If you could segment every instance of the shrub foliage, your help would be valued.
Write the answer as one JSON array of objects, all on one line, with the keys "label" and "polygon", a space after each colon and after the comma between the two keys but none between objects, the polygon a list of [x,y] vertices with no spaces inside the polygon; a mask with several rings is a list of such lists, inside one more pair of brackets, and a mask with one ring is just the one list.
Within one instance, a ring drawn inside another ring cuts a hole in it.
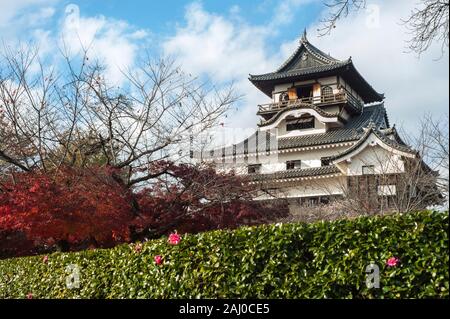
[{"label": "shrub foliage", "polygon": [[[379,217],[362,217],[351,221],[347,220],[309,224],[287,224],[250,227],[246,226],[233,231],[223,230],[182,236],[180,243],[171,245],[166,238],[143,243],[121,245],[108,250],[91,250],[75,253],[55,253],[47,257],[39,256],[0,260],[0,298],[98,298],[325,298],[423,298],[428,297],[449,298],[449,272],[448,213],[425,212]],[[380,272],[380,289],[366,287],[366,267],[371,262],[378,264]],[[66,285],[67,267],[72,264],[77,265],[80,271],[80,288],[69,289]],[[394,266],[386,265],[387,259],[400,261]]]}]

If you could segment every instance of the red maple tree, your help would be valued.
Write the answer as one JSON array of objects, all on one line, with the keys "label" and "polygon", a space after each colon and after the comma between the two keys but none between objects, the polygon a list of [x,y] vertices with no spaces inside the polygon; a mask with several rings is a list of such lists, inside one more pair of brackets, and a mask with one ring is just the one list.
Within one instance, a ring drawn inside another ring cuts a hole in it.
[{"label": "red maple tree", "polygon": [[168,162],[161,162],[155,165],[163,166],[166,173],[158,178],[155,183],[139,190],[130,189],[117,177],[121,172],[115,169],[105,168],[61,168],[58,172],[50,175],[40,171],[13,174],[13,178],[0,184],[0,256],[25,255],[58,249],[67,250],[77,250],[92,247],[110,247],[119,243],[158,237],[175,230],[182,232],[195,232],[253,224],[270,221],[286,212],[286,206],[269,206],[264,203],[252,200],[256,193],[256,189],[250,186],[246,180],[233,174],[219,174],[211,167],[200,167],[184,164],[178,165]]}]

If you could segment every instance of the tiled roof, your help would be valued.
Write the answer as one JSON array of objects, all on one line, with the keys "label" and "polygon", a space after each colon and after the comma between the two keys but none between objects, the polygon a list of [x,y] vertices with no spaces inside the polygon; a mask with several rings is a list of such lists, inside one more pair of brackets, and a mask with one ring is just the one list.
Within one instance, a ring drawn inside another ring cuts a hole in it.
[{"label": "tiled roof", "polygon": [[338,159],[348,154],[349,154],[363,144],[371,134],[374,134],[382,141],[387,145],[397,150],[409,153],[415,153],[408,145],[401,144],[394,140],[384,135],[375,125],[376,124],[371,123],[364,134],[358,141],[358,142],[353,145],[344,151],[338,154],[331,156],[326,159],[329,161],[333,161]]},{"label": "tiled roof", "polygon": [[[288,82],[301,81],[319,77],[340,74],[344,77],[345,81],[354,89],[356,89],[365,102],[369,103],[383,100],[383,95],[378,93],[361,75],[354,66],[351,57],[344,61],[338,60],[323,52],[311,44],[305,37],[300,42],[300,44],[293,54],[274,72],[257,75],[250,74],[249,79],[255,86],[268,96],[271,97],[275,85]],[[302,58],[306,56],[306,61]]]},{"label": "tiled roof", "polygon": [[314,46],[310,44],[305,35],[300,41],[300,44],[294,52],[276,71],[277,72],[285,71],[299,56],[302,50],[305,50],[313,56],[318,60],[324,63],[328,64],[336,62],[341,62],[320,50]]},{"label": "tiled roof", "polygon": [[327,175],[340,173],[340,170],[336,166],[332,165],[330,166],[326,166],[316,167],[304,169],[297,169],[287,170],[266,174],[249,174],[248,177],[250,180],[255,182],[258,181],[270,180],[285,179],[306,177],[315,176]]},{"label": "tiled roof", "polygon": [[[332,129],[325,133],[306,135],[293,137],[277,138],[278,150],[282,150],[286,149],[338,143],[353,141],[358,141],[365,133],[363,129],[372,123],[378,128],[385,126],[386,120],[386,112],[383,103],[376,104],[364,107],[362,113],[352,118],[346,123],[344,127]],[[257,131],[235,146],[236,151],[236,155],[243,155],[246,141],[253,141],[250,145],[256,145],[255,140],[259,139],[259,144],[261,147],[257,152],[265,152],[265,131]],[[233,154],[233,146],[228,146],[223,149],[218,149],[214,150],[215,157],[220,157],[223,152],[229,155]],[[276,137],[272,136],[273,140]]]},{"label": "tiled roof", "polygon": [[348,121],[346,125],[342,128],[335,128],[325,133],[283,138],[278,139],[278,148],[281,149],[297,148],[302,147],[338,143],[359,140],[364,134],[363,126],[365,127],[372,123],[377,127],[381,127],[385,121],[386,111],[382,102],[380,103],[364,107],[362,113]]},{"label": "tiled roof", "polygon": [[268,73],[260,75],[250,75],[250,81],[262,81],[280,79],[287,79],[291,77],[295,77],[299,76],[319,73],[331,71],[339,69],[348,65],[352,63],[350,59],[342,62],[341,61],[323,65],[306,68],[290,70],[286,71]]}]

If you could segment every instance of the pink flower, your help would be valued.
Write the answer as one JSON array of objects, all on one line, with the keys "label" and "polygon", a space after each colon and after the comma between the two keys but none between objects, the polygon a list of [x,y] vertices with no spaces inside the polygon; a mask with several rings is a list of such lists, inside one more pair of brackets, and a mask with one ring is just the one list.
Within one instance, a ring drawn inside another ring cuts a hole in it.
[{"label": "pink flower", "polygon": [[33,295],[31,292],[27,294],[26,297],[28,299],[33,299]]},{"label": "pink flower", "polygon": [[154,258],[154,261],[156,265],[160,265],[162,264],[162,260],[163,260],[162,256],[158,255],[157,254]]},{"label": "pink flower", "polygon": [[142,250],[142,244],[139,243],[134,246],[134,250],[136,253],[140,253]]},{"label": "pink flower", "polygon": [[178,245],[179,244],[181,240],[181,236],[176,233],[173,233],[169,235],[168,240],[169,244],[176,245]]},{"label": "pink flower", "polygon": [[48,256],[47,255],[43,257],[43,263],[47,263],[48,261]]},{"label": "pink flower", "polygon": [[394,267],[398,265],[400,261],[399,258],[395,257],[391,257],[386,261],[386,265],[389,267]]}]

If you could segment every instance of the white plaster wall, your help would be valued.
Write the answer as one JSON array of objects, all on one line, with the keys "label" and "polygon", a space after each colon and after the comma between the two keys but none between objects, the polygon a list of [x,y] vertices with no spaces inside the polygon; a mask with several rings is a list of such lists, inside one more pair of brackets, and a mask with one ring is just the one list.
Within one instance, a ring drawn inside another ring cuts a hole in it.
[{"label": "white plaster wall", "polygon": [[[350,146],[340,146],[340,147],[312,150],[273,154],[267,157],[259,157],[259,161],[257,163],[261,163],[261,173],[272,173],[286,170],[286,162],[294,160],[302,160],[301,168],[306,168],[321,167],[321,158],[334,155],[343,151]],[[247,172],[247,165],[256,163],[254,157],[249,157],[248,163],[238,162],[235,166],[237,167],[236,172],[246,174]],[[229,171],[233,165],[227,163]]]},{"label": "white plaster wall", "polygon": [[286,170],[286,162],[294,160],[302,160],[302,168],[321,167],[321,158],[337,154],[342,152],[352,145],[348,145],[346,146],[341,146],[319,149],[315,149],[287,152],[280,152],[267,155],[265,153],[261,154],[257,157],[252,155],[248,155],[247,162],[242,155],[236,158],[236,163],[233,163],[233,158],[226,158],[226,162],[223,164],[221,159],[216,159],[216,169],[221,172],[229,172],[234,169],[237,174],[247,174],[247,166],[250,164],[261,164],[261,173],[271,173]]},{"label": "white plaster wall", "polygon": [[320,160],[320,158],[329,156],[337,154],[342,152],[351,146],[338,146],[338,147],[318,149],[312,150],[297,151],[293,152],[279,153],[277,158],[281,161],[295,160],[298,159],[305,161],[308,160]]},{"label": "white plaster wall", "polygon": [[[281,197],[290,198],[294,198],[311,197],[320,196],[341,195],[345,193],[346,183],[345,178],[341,176],[342,177],[333,177],[317,179],[299,181],[291,186],[284,186],[280,183],[280,187],[278,190],[277,195]],[[268,199],[272,197],[266,195],[262,195],[256,199]]]},{"label": "white plaster wall", "polygon": [[393,153],[393,151],[387,150],[379,145],[371,146],[370,144],[375,142],[377,138],[372,135],[368,139],[363,145],[364,149],[359,153],[351,158],[349,162],[342,163],[341,167],[345,168],[348,175],[362,175],[362,166],[373,165],[375,173],[378,174],[399,173],[404,172],[404,163],[399,155]]},{"label": "white plaster wall", "polygon": [[331,77],[319,78],[318,81],[321,85],[336,85],[337,81],[337,76],[329,76]]}]

